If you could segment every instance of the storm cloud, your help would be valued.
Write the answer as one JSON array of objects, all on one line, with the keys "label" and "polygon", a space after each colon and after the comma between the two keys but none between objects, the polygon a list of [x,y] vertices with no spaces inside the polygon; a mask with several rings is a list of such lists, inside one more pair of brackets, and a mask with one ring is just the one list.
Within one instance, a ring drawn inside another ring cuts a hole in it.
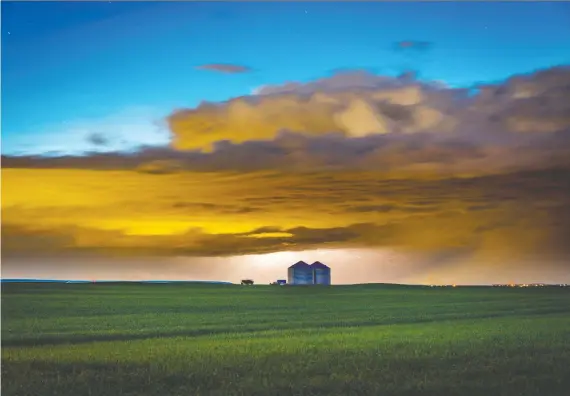
[{"label": "storm cloud", "polygon": [[174,112],[168,119],[173,137],[170,147],[148,148],[132,153],[100,153],[79,157],[2,157],[2,233],[2,258],[96,255],[110,256],[229,257],[285,251],[307,251],[317,249],[390,249],[415,258],[413,279],[424,279],[434,274],[468,274],[470,269],[484,272],[491,283],[493,273],[513,274],[541,264],[544,271],[558,274],[569,269],[570,197],[570,70],[565,66],[513,78],[473,90],[452,89],[422,81],[373,75],[365,72],[344,73],[305,84],[295,83],[261,88],[256,95]]}]

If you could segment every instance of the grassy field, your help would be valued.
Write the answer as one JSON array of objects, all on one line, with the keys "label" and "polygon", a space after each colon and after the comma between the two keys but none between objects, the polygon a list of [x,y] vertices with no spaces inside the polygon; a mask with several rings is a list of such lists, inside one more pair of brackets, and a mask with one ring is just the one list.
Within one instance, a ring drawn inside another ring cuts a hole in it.
[{"label": "grassy field", "polygon": [[3,284],[2,292],[2,395],[58,395],[62,396],[101,395],[166,396],[231,395],[439,395],[541,395],[570,395],[570,290],[561,288],[433,288],[372,285],[320,287],[302,287],[166,284]]}]

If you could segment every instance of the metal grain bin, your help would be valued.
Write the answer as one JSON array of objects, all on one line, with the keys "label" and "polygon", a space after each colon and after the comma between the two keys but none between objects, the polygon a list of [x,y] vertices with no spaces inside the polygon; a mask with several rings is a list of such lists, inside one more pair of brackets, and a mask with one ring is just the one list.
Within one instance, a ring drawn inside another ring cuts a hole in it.
[{"label": "metal grain bin", "polygon": [[316,260],[311,266],[313,273],[313,279],[314,279],[313,283],[319,285],[331,285],[331,271],[329,267],[322,263]]},{"label": "metal grain bin", "polygon": [[313,271],[311,266],[303,261],[300,261],[293,265],[288,268],[288,283],[295,285],[309,285],[313,284]]}]

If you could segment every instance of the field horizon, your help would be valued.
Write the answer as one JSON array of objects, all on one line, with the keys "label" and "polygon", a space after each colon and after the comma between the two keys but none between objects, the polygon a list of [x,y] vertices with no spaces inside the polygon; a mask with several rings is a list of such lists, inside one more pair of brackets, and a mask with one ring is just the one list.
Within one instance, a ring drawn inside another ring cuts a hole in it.
[{"label": "field horizon", "polygon": [[[76,283],[85,284],[89,283],[106,284],[146,284],[150,283],[163,284],[201,284],[226,285],[243,286],[238,283],[227,281],[186,280],[171,280],[163,279],[141,280],[98,280],[76,279],[52,279],[8,278],[6,279],[0,279],[0,283],[26,283],[30,284],[39,283]],[[308,287],[339,286],[359,286],[366,285],[370,286],[415,287],[471,287],[492,287],[499,284],[426,284],[404,283],[371,282],[369,283],[348,283],[344,284],[334,283],[330,285],[297,285],[287,284],[282,286]],[[544,287],[566,287],[570,284],[547,283],[537,282],[535,283],[529,283],[524,285],[540,285]],[[277,286],[264,283],[256,283],[248,286]]]}]

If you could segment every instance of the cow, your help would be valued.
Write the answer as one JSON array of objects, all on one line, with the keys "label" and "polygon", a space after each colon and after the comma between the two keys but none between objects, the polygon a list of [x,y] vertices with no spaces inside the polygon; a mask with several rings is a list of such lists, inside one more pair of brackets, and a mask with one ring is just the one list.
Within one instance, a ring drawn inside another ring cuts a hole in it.
[{"label": "cow", "polygon": [[254,283],[254,281],[249,279],[245,279],[241,281],[241,285],[253,285]]}]

